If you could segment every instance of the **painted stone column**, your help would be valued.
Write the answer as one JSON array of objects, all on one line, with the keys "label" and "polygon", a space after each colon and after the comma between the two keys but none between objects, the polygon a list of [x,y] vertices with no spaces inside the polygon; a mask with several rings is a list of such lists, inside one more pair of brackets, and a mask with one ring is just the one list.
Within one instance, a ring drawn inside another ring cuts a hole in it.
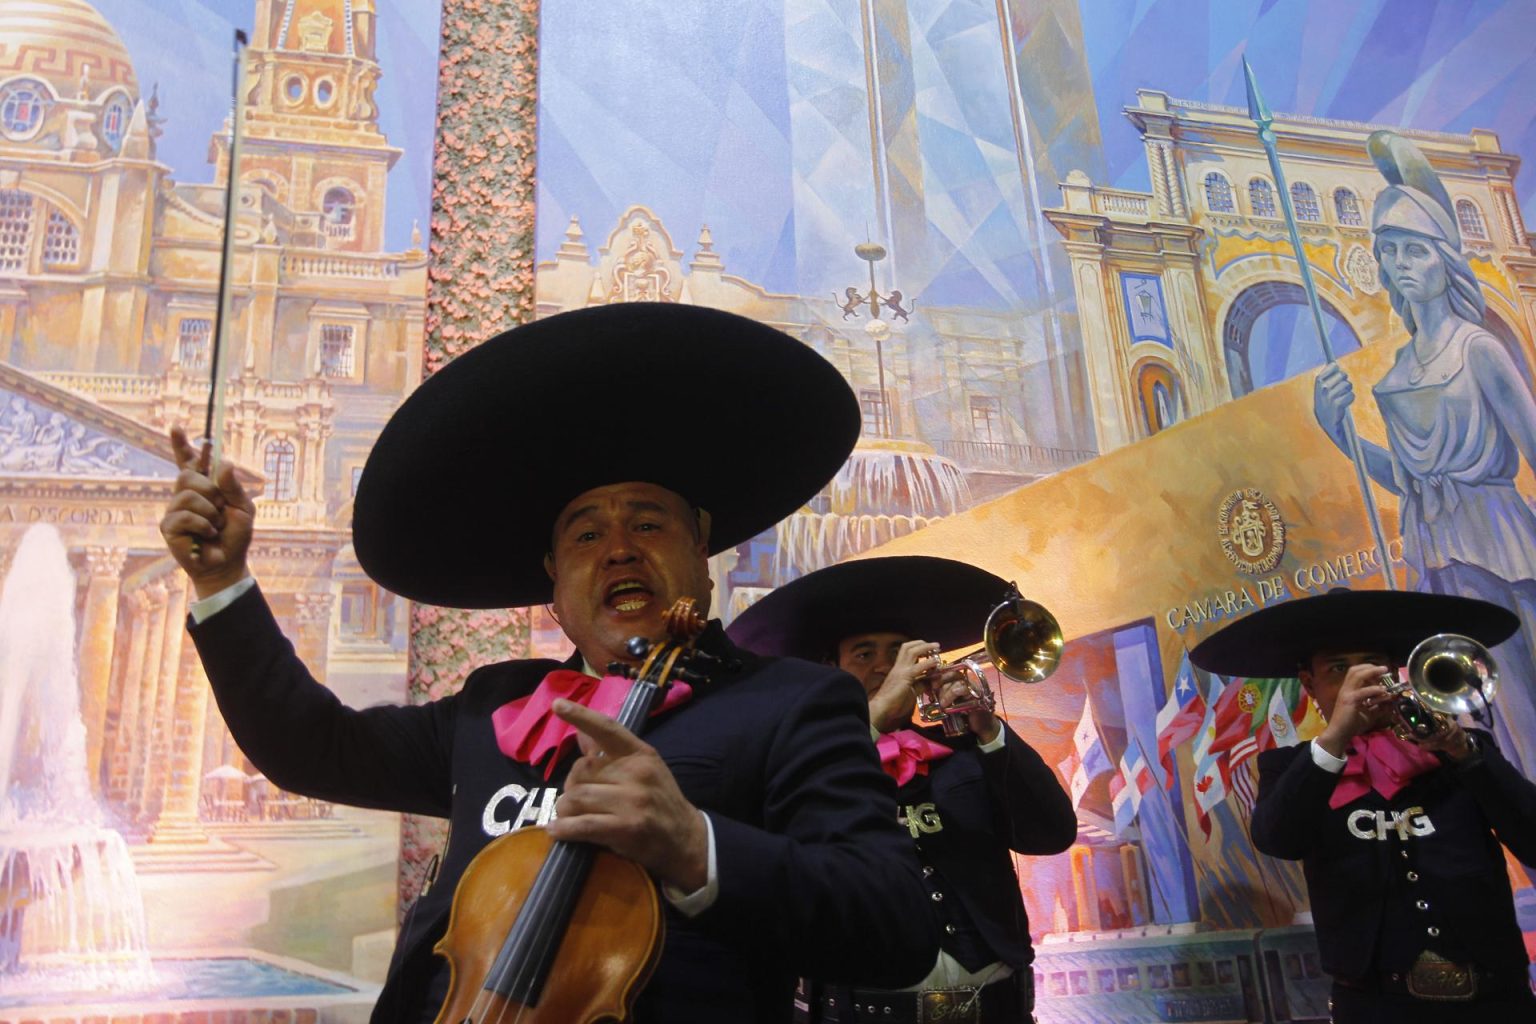
[{"label": "painted stone column", "polygon": [[[537,91],[538,0],[444,0],[439,68],[437,140],[422,370],[428,376],[454,356],[486,338],[486,324],[502,327],[534,319],[534,237]],[[409,696],[416,703],[455,692],[475,666],[502,658],[527,656],[527,616],[463,613],[412,605]],[[445,830],[440,820],[407,815],[403,821],[399,878],[402,914],[414,898],[428,860],[442,847]],[[488,159],[517,172],[488,177],[480,173]],[[496,23],[497,32],[486,35],[482,25]]]},{"label": "painted stone column", "polygon": [[1093,868],[1093,848],[1077,843],[1069,849],[1069,853],[1077,922],[1076,931],[1100,931],[1097,884]]},{"label": "painted stone column", "polygon": [[1146,925],[1150,920],[1141,850],[1137,845],[1128,843],[1119,847],[1120,866],[1123,885],[1127,895],[1131,920],[1134,925]]},{"label": "painted stone column", "polygon": [[132,736],[134,747],[129,753],[129,811],[134,818],[143,818],[147,812],[147,802],[151,795],[148,784],[160,675],[166,628],[166,608],[168,593],[164,579],[156,579],[145,586],[144,591],[148,606],[146,617],[144,656],[139,667],[140,683],[135,717],[138,725]]},{"label": "painted stone column", "polygon": [[103,786],[101,766],[116,635],[121,574],[126,558],[126,548],[90,546],[85,549],[86,568],[88,578],[81,627],[80,668],[81,712],[86,731],[87,772],[94,792],[101,794]]},{"label": "painted stone column", "polygon": [[294,639],[294,646],[297,654],[317,679],[323,679],[328,657],[329,633],[334,596],[328,592],[315,593],[299,593],[294,595],[294,607],[297,620],[297,633]]},{"label": "painted stone column", "polygon": [[147,815],[158,817],[164,801],[173,745],[176,699],[180,684],[183,644],[186,636],[185,621],[190,582],[185,575],[178,572],[165,580],[167,597],[164,620],[164,636],[158,661],[149,666],[149,670],[155,673],[157,680],[153,730],[148,734],[149,744],[145,788],[147,796],[143,810]]},{"label": "painted stone column", "polygon": [[109,730],[111,750],[108,760],[107,793],[109,799],[122,806],[131,800],[133,753],[137,747],[137,735],[142,720],[139,714],[148,631],[149,595],[142,587],[126,594],[129,612],[129,638],[121,684],[115,702],[117,709],[116,721]]},{"label": "painted stone column", "polygon": [[179,673],[175,689],[173,724],[170,740],[169,765],[161,808],[151,835],[151,842],[204,843],[208,837],[201,827],[199,817],[208,703],[209,684],[197,658],[191,657]]}]

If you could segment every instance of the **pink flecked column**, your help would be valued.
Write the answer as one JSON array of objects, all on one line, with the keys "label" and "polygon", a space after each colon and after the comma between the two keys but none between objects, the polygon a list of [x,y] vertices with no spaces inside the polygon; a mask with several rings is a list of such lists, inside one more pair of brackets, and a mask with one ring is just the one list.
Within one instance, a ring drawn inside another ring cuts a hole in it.
[{"label": "pink flecked column", "polygon": [[[533,248],[534,244],[538,0],[444,0],[438,112],[423,366],[428,375],[454,356],[500,330],[531,318],[534,310]],[[484,663],[527,655],[529,630],[527,612],[456,612],[417,604],[412,611],[408,690],[413,701],[425,701],[457,691],[471,670]],[[445,822],[407,815],[403,824],[399,883],[401,915],[418,892],[425,864],[445,839]]]}]

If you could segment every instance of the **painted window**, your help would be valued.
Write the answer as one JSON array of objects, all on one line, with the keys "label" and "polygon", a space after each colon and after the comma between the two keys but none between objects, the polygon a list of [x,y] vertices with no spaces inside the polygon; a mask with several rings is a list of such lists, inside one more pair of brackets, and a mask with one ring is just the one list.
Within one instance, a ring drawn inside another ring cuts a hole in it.
[{"label": "painted window", "polygon": [[43,83],[28,78],[8,83],[0,93],[0,128],[9,136],[16,139],[28,138],[37,131],[41,124],[50,99],[50,94]]},{"label": "painted window", "polygon": [[1488,236],[1485,223],[1479,208],[1469,199],[1460,199],[1455,204],[1457,220],[1461,233],[1467,239],[1486,240]]},{"label": "painted window", "polygon": [[993,396],[972,395],[969,400],[973,436],[976,441],[987,443],[993,443],[1005,440],[1002,429],[999,399]]},{"label": "painted window", "polygon": [[325,192],[322,201],[322,228],[327,237],[342,239],[349,239],[353,236],[356,201],[352,191],[342,187],[332,187]]},{"label": "painted window", "polygon": [[45,268],[65,268],[77,266],[79,259],[79,232],[73,223],[59,211],[50,209],[46,220],[43,241],[42,263]]},{"label": "painted window", "polygon": [[355,363],[354,352],[354,328],[350,325],[323,324],[320,331],[320,375],[324,377],[337,378],[349,378],[353,376]]},{"label": "painted window", "polygon": [[296,488],[294,475],[296,458],[294,445],[289,440],[279,439],[268,443],[265,448],[264,471],[268,481],[268,491],[273,501],[290,501],[295,498]]},{"label": "painted window", "polygon": [[1257,217],[1276,218],[1278,214],[1273,186],[1266,179],[1256,177],[1249,182],[1249,198],[1252,215]]},{"label": "painted window", "polygon": [[1336,189],[1333,194],[1337,222],[1344,226],[1362,226],[1364,221],[1361,206],[1357,196],[1348,188],[1341,187]]},{"label": "painted window", "polygon": [[0,189],[0,271],[26,272],[32,235],[33,209],[33,195],[19,190]]},{"label": "painted window", "polygon": [[1290,185],[1290,190],[1293,206],[1297,220],[1315,222],[1322,220],[1321,206],[1316,192],[1311,185],[1304,182],[1297,182]]},{"label": "painted window", "polygon": [[119,150],[127,127],[129,108],[127,101],[121,94],[116,94],[108,102],[103,112],[101,124],[102,136],[114,151]]},{"label": "painted window", "polygon": [[1207,208],[1213,212],[1224,213],[1230,213],[1235,212],[1235,203],[1232,189],[1230,184],[1224,176],[1217,172],[1211,171],[1205,177],[1204,182]]},{"label": "painted window", "polygon": [[1148,435],[1155,434],[1177,422],[1181,417],[1181,402],[1177,378],[1168,367],[1160,363],[1150,362],[1143,366],[1138,375],[1137,385],[1142,407],[1143,424]]},{"label": "painted window", "polygon": [[212,318],[200,317],[186,317],[181,320],[178,329],[177,363],[185,369],[194,370],[204,370],[208,368],[211,348],[212,326]]}]

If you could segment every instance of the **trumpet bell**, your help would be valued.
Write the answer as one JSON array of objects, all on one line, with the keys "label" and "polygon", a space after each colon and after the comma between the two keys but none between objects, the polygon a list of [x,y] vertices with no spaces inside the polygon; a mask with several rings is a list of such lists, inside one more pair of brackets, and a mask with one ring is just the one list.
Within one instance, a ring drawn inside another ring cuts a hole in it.
[{"label": "trumpet bell", "polygon": [[1497,691],[1499,678],[1495,661],[1484,646],[1471,638],[1457,634],[1436,634],[1418,644],[1410,655],[1407,667],[1408,678],[1424,703],[1437,712],[1452,715],[1482,711],[1492,702]]},{"label": "trumpet bell", "polygon": [[1040,604],[1023,598],[1015,587],[1011,587],[1005,599],[994,608],[987,619],[984,634],[985,647],[990,661],[1001,673],[1011,679],[1026,683],[1040,682],[1053,673],[1059,664],[1064,644],[1062,631],[1055,617]]}]

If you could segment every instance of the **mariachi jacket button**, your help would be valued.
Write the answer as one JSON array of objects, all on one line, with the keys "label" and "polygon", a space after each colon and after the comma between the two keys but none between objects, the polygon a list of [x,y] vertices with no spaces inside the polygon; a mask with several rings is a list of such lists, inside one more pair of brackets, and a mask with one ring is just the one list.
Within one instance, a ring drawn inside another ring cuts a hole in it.
[{"label": "mariachi jacket button", "polygon": [[933,892],[931,895],[931,899],[935,902],[941,902],[944,898],[944,894],[941,892]]},{"label": "mariachi jacket button", "polygon": [[1415,871],[1407,871],[1406,877],[1409,882],[1417,882],[1419,879],[1419,874]]},{"label": "mariachi jacket button", "polygon": [[931,877],[935,870],[930,866],[922,866],[922,875],[924,878]]},{"label": "mariachi jacket button", "polygon": [[954,924],[950,923],[945,925],[944,929],[946,934],[953,935],[956,933],[957,929]]},{"label": "mariachi jacket button", "polygon": [[1401,849],[1400,854],[1401,858],[1405,859],[1409,859],[1409,852],[1405,849]]},{"label": "mariachi jacket button", "polygon": [[1391,973],[1391,980],[1396,983],[1401,981],[1401,975],[1398,973]]},{"label": "mariachi jacket button", "polygon": [[1432,938],[1438,937],[1440,934],[1440,929],[1435,926],[1430,926],[1426,931],[1427,935]]},{"label": "mariachi jacket button", "polygon": [[1423,911],[1427,911],[1429,908],[1429,903],[1425,900],[1421,899],[1416,901],[1415,905],[1418,910]]}]

